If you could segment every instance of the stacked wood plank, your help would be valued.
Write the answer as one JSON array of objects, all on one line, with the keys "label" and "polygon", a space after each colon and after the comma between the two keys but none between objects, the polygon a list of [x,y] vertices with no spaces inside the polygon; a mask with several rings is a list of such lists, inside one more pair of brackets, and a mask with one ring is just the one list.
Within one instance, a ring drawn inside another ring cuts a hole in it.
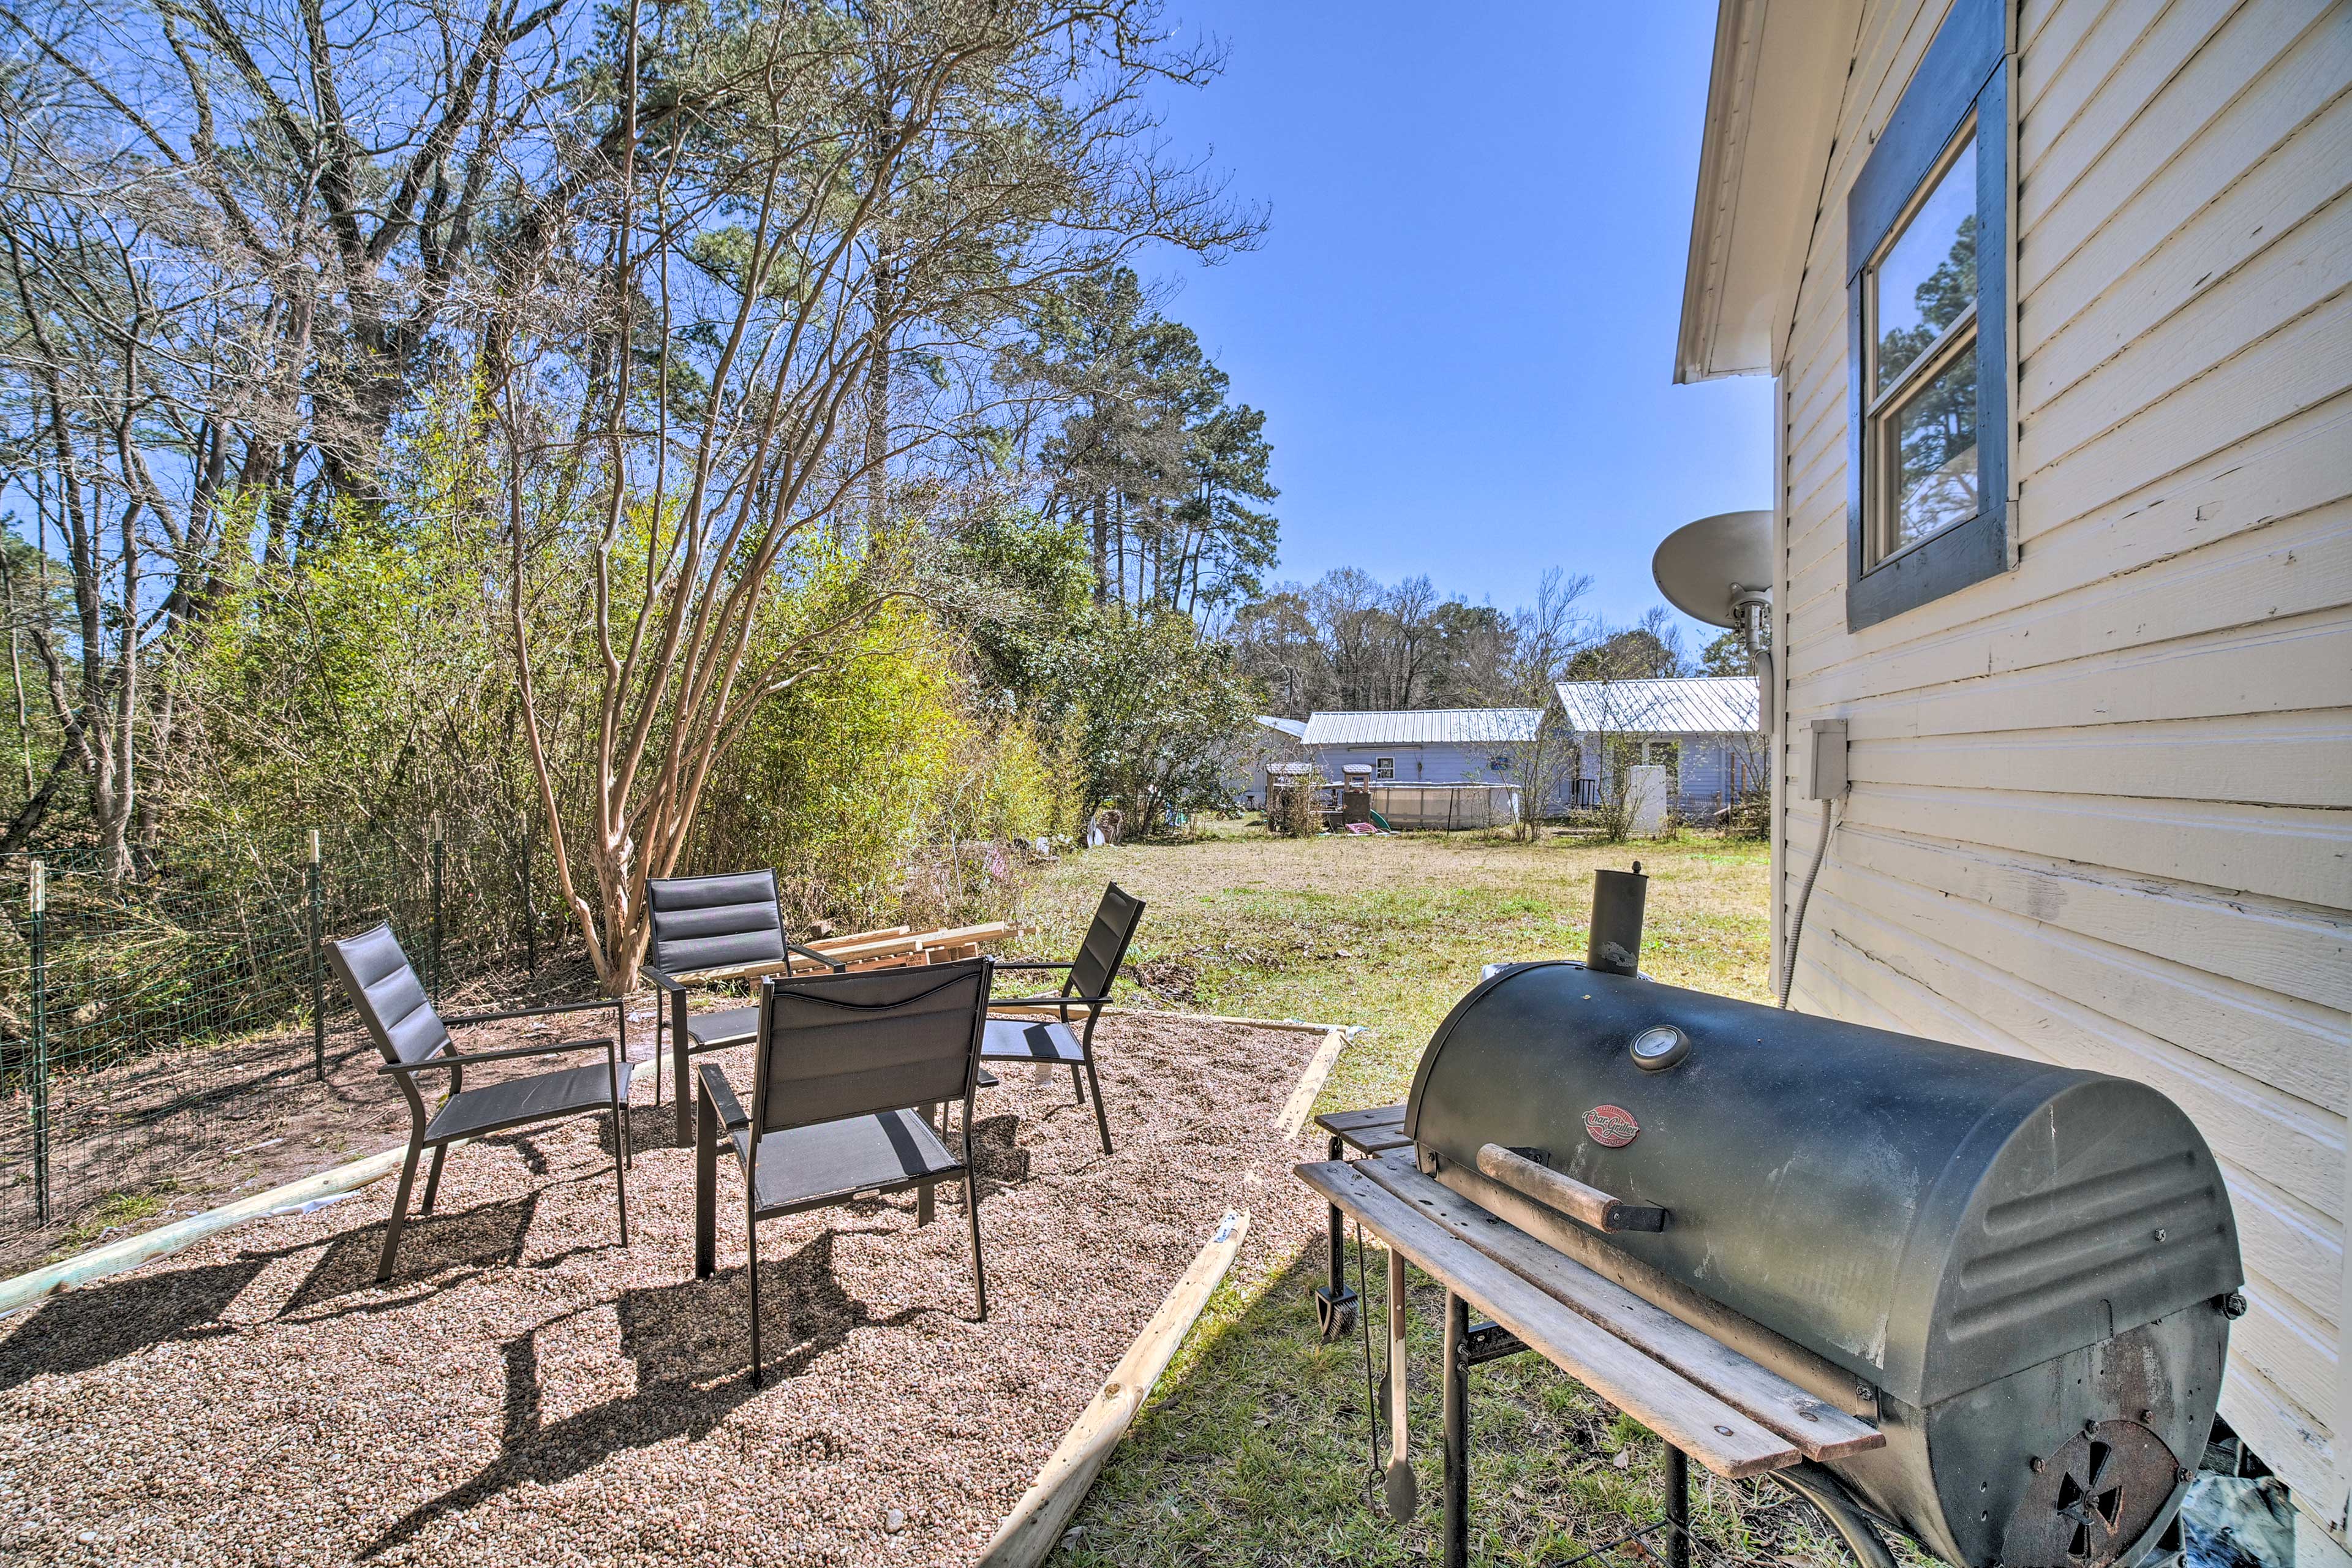
[{"label": "stacked wood plank", "polygon": [[[987,923],[919,931],[904,926],[845,934],[800,944],[852,972],[939,963],[979,956],[983,947],[1011,937],[1013,928],[1006,922]],[[700,982],[748,979],[785,971],[784,964],[761,963],[715,968],[679,977]],[[804,972],[809,966],[803,958],[793,966]]]}]

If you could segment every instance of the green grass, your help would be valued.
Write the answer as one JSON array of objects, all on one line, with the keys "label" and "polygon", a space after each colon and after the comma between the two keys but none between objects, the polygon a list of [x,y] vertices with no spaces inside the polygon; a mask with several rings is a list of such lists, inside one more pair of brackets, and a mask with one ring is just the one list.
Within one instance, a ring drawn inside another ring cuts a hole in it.
[{"label": "green grass", "polygon": [[[1289,840],[1225,826],[1193,843],[1102,849],[1064,863],[1030,897],[1024,913],[1047,955],[1072,945],[1107,877],[1149,900],[1122,998],[1196,1011],[1362,1025],[1317,1107],[1325,1111],[1399,1100],[1433,1027],[1488,962],[1582,953],[1593,868],[1641,860],[1651,876],[1643,968],[1661,979],[1756,1000],[1769,1000],[1766,847],[1709,839],[1600,848],[1558,836],[1523,846],[1471,835]],[[1080,1513],[1081,1538],[1053,1561],[1079,1565],[1402,1563],[1426,1560],[1436,1552],[1439,1414],[1435,1373],[1444,1291],[1414,1275],[1412,1437],[1423,1509],[1408,1527],[1376,1510],[1368,1466],[1364,1349],[1359,1338],[1322,1344],[1309,1301],[1322,1262],[1312,1247],[1250,1286],[1220,1290]],[[1662,1506],[1662,1448],[1635,1425],[1538,1358],[1493,1363],[1473,1374],[1473,1561],[1496,1564],[1556,1563],[1657,1517]],[[1697,1560],[1808,1568],[1843,1559],[1814,1517],[1774,1489],[1730,1485],[1696,1472],[1693,1485]],[[1384,1279],[1385,1253],[1366,1247],[1372,1279]],[[1376,1306],[1368,1310],[1375,1345],[1385,1330]]]}]

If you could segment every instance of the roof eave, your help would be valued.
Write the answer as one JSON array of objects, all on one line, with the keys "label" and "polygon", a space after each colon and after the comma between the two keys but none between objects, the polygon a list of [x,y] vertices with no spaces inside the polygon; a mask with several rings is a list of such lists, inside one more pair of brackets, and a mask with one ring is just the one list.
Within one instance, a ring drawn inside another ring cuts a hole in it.
[{"label": "roof eave", "polygon": [[1815,220],[1862,0],[1720,0],[1674,370],[1676,384],[1770,372],[1779,361],[1788,328],[1788,295],[1801,273]]}]

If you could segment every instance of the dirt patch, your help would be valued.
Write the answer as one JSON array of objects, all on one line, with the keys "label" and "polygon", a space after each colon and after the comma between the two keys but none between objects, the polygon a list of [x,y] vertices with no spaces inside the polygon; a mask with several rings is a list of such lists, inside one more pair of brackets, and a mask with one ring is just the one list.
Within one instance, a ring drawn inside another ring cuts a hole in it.
[{"label": "dirt patch", "polygon": [[[371,1283],[390,1184],[331,1206],[251,1227],[0,1322],[0,1553],[58,1563],[957,1563],[972,1559],[1229,1205],[1254,1214],[1237,1278],[1257,1278],[1299,1250],[1320,1215],[1287,1169],[1305,1154],[1269,1125],[1316,1043],[1310,1037],[1171,1019],[1107,1019],[1098,1037],[1117,1154],[1105,1157],[1065,1075],[1014,1069],[977,1110],[991,1321],[974,1323],[965,1216],[944,1188],[934,1225],[918,1229],[911,1194],[771,1221],[761,1227],[768,1387],[749,1385],[740,1183],[722,1162],[717,1275],[692,1279],[691,1153],[660,1145],[667,1120],[640,1088],[633,1124],[643,1143],[629,1184],[632,1247],[615,1246],[610,1151],[589,1119],[499,1138],[453,1152],[438,1215],[412,1224],[392,1286]],[[719,1057],[748,1091],[747,1052]]]},{"label": "dirt patch", "polygon": [[[56,1074],[51,1086],[51,1177],[57,1221],[45,1228],[31,1226],[29,1101],[22,1092],[0,1103],[10,1135],[0,1165],[0,1278],[20,1273],[47,1260],[309,1175],[336,1163],[405,1142],[409,1126],[406,1107],[393,1080],[379,1074],[382,1058],[347,1009],[336,1005],[325,1043],[325,1077],[318,1077],[313,1037],[308,1023],[245,1038],[156,1050],[103,1069]],[[443,1011],[453,1014],[593,996],[593,981],[583,965],[543,968],[535,982],[517,972],[477,981],[446,998]],[[610,1032],[610,1015],[576,1016],[465,1028],[460,1048],[488,1051],[541,1037],[569,1038]],[[652,1051],[653,1003],[631,1000],[630,1054],[642,1061]]]}]

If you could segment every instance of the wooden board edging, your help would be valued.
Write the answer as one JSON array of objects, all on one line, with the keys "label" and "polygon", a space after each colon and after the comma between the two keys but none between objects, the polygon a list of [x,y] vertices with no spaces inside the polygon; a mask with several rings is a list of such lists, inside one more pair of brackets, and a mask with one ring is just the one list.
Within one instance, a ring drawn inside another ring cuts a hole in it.
[{"label": "wooden board edging", "polygon": [[[1167,1009],[1125,1007],[1113,1005],[1100,1009],[1104,1016],[1137,1017],[1181,1020],[1269,1029],[1323,1034],[1338,1029],[1351,1036],[1361,1031],[1363,1026],[1297,1020],[1234,1016],[1193,1014]],[[992,1005],[992,1015],[1058,1016],[1058,1009],[1049,1005],[1019,1006]],[[1083,1013],[1083,1009],[1073,1009],[1074,1016]]]},{"label": "wooden board edging", "polygon": [[1349,1032],[1336,1026],[1328,1031],[1307,1064],[1286,1104],[1274,1120],[1275,1128],[1286,1141],[1297,1140],[1336,1061],[1349,1041]]},{"label": "wooden board edging", "polygon": [[1215,1231],[1043,1468],[1036,1480],[1006,1517],[979,1561],[978,1568],[1034,1568],[1050,1554],[1118,1442],[1228,1269],[1249,1226],[1248,1212],[1228,1210]]},{"label": "wooden board edging", "polygon": [[56,1293],[87,1285],[183,1249],[205,1237],[306,1203],[346,1194],[398,1171],[406,1152],[404,1143],[138,1235],[113,1242],[0,1282],[0,1317],[34,1304]]}]

